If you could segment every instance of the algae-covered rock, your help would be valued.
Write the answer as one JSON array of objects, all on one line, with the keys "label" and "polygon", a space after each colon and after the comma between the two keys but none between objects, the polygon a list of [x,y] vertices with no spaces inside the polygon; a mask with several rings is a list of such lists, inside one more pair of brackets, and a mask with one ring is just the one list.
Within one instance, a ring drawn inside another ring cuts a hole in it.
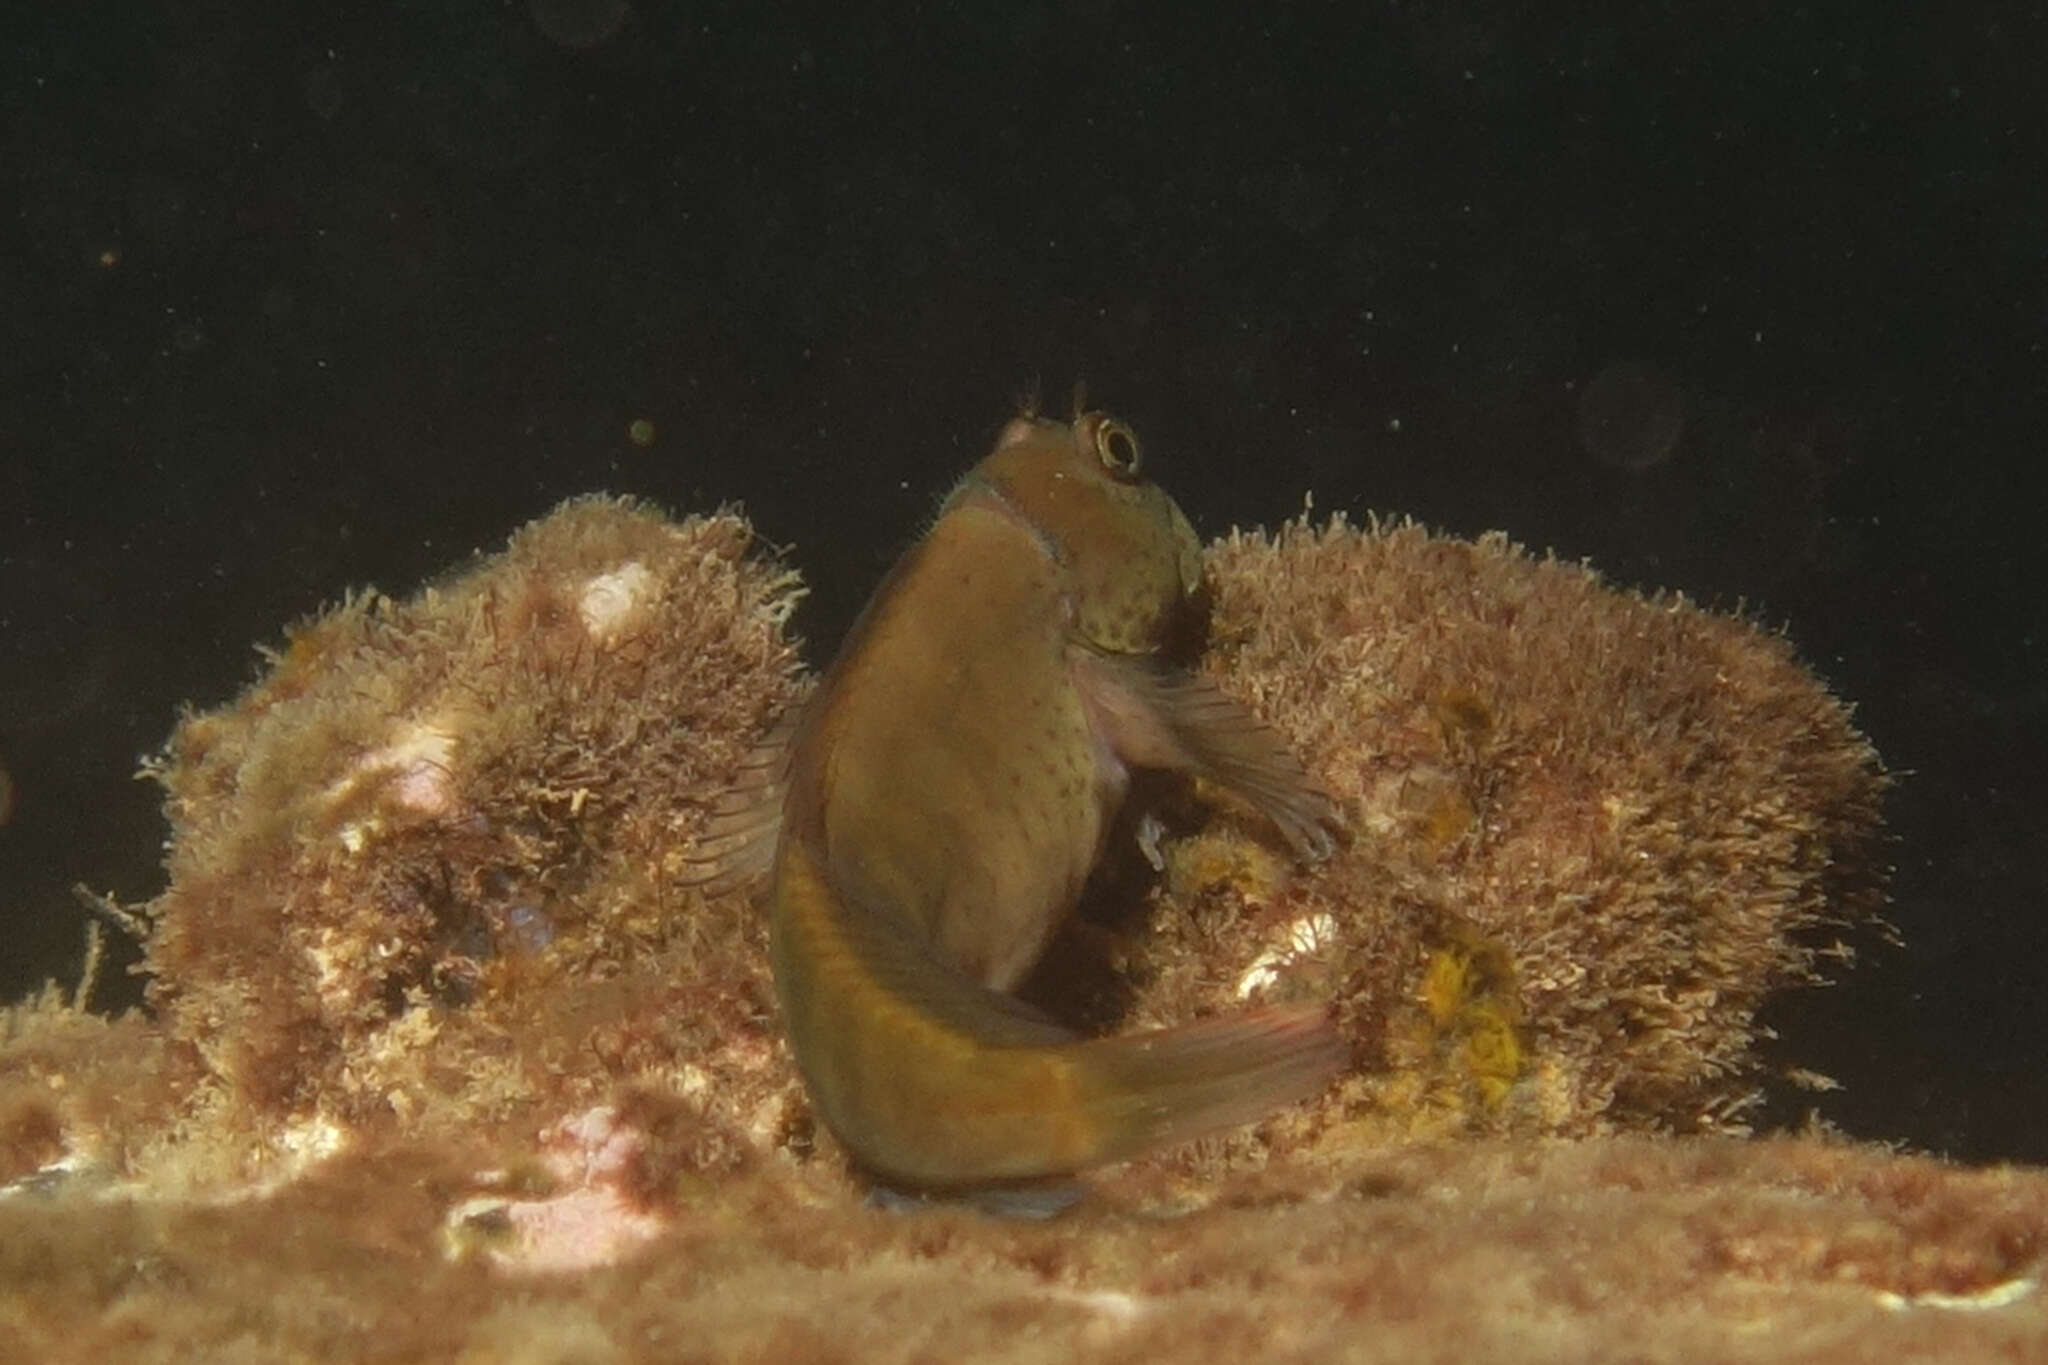
[{"label": "algae-covered rock", "polygon": [[[1297,868],[1262,823],[1205,792],[1150,791],[1167,823],[1147,836],[1163,874],[1109,875],[1091,907],[1113,932],[1068,935],[1031,988],[1047,1007],[1102,1028],[1139,1028],[1275,1000],[1331,1002],[1355,1049],[1354,1072],[1321,1099],[1246,1133],[1161,1159],[1196,1179],[1232,1166],[1465,1129],[1557,1133],[1732,1127],[1754,1087],[1755,1009],[1770,990],[1814,976],[1817,927],[1869,917],[1878,900],[1876,757],[1783,639],[1739,619],[1608,589],[1588,569],[1530,557],[1497,536],[1474,543],[1341,523],[1230,537],[1211,548],[1211,671],[1288,736],[1344,810],[1345,845],[1326,865]],[[276,1154],[324,1156],[366,1135],[491,1135],[526,1146],[594,1106],[666,1095],[696,1115],[674,1172],[772,1154],[808,1161],[815,1141],[773,1015],[760,923],[742,887],[712,895],[690,871],[708,821],[758,738],[804,687],[786,627],[798,580],[730,513],[675,522],[628,501],[579,499],[408,601],[365,592],[293,630],[263,677],[226,707],[187,716],[150,770],[168,791],[170,886],[147,909],[150,988],[178,1133],[195,1135],[188,1173],[216,1179]],[[39,1100],[14,1121],[16,1153],[109,1147],[104,1133],[70,1140]]]},{"label": "algae-covered rock", "polygon": [[[51,991],[0,1018],[1,1344],[47,1359],[69,1340],[166,1360],[200,1348],[259,1349],[268,1359],[673,1358],[678,1339],[705,1358],[813,1355],[1077,1359],[1384,1343],[1358,1358],[1510,1359],[1538,1321],[1568,1355],[1641,1346],[1658,1305],[1701,1303],[1680,1336],[1708,1354],[1731,1342],[1730,1314],[1829,1322],[1820,1353],[1915,1347],[1921,1305],[2016,1305],[1979,1346],[2043,1335],[2029,1270],[2043,1238],[2040,1177],[1973,1177],[1838,1144],[1649,1143],[1602,1134],[1732,1129],[1755,1083],[1758,1002],[1816,974],[1833,929],[1871,919],[1880,901],[1877,757],[1783,639],[1741,619],[1609,589],[1586,569],[1406,527],[1292,526],[1211,546],[1209,672],[1284,733],[1344,813],[1337,856],[1301,867],[1262,821],[1218,792],[1151,783],[1076,922],[1027,988],[1040,1005],[1097,1028],[1133,1029],[1271,1002],[1327,1001],[1354,1050],[1352,1070],[1323,1096],[1247,1131],[1099,1173],[1095,1198],[1043,1230],[947,1208],[913,1218],[867,1211],[829,1139],[815,1132],[773,1011],[762,921],[740,876],[704,876],[736,789],[761,782],[758,742],[806,688],[786,626],[799,583],[734,514],[671,520],[633,502],[578,499],[409,600],[365,592],[293,630],[260,679],[227,706],[186,716],[150,771],[168,792],[169,886],[144,908],[152,1017],[97,1020]],[[377,1323],[374,1352],[336,1323]]]},{"label": "algae-covered rock", "polygon": [[[796,652],[783,627],[800,592],[794,572],[756,549],[750,528],[731,513],[673,521],[630,501],[578,499],[514,535],[509,546],[403,601],[367,592],[292,630],[261,679],[227,707],[186,716],[150,772],[164,784],[172,829],[168,890],[147,908],[149,999],[172,1040],[195,1050],[252,1134],[468,1128],[524,1111],[543,1123],[633,1077],[685,1092],[711,1088],[701,1066],[737,1052],[752,1063],[775,1046],[760,931],[740,901],[712,902],[676,886],[673,867],[757,730],[797,695]],[[728,1116],[770,1097],[725,1085],[717,1093]]]},{"label": "algae-covered rock", "polygon": [[[1885,774],[1848,714],[1779,635],[1683,600],[1614,591],[1586,567],[1532,557],[1499,535],[1465,543],[1407,525],[1355,528],[1341,521],[1228,537],[1209,552],[1216,597],[1209,667],[1287,734],[1345,810],[1351,838],[1332,863],[1294,881],[1227,866],[1256,828],[1233,820],[1169,859],[1170,904],[1152,917],[1161,1012],[1183,1015],[1281,988],[1335,998],[1360,1054],[1358,1076],[1323,1106],[1329,1143],[1469,1126],[1564,1134],[1620,1129],[1693,1131],[1737,1126],[1756,1085],[1756,1008],[1771,990],[1813,979],[1830,931],[1872,918],[1883,899],[1877,823]],[[1251,943],[1218,960],[1207,949],[1230,923],[1252,927]]]}]

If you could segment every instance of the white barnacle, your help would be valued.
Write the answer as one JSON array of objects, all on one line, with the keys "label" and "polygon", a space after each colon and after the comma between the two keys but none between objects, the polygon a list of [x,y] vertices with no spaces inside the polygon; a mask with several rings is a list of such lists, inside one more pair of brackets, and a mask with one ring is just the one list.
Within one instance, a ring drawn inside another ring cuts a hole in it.
[{"label": "white barnacle", "polygon": [[1245,1000],[1278,982],[1280,956],[1270,949],[1260,953],[1241,976],[1236,989],[1236,997]]},{"label": "white barnacle", "polygon": [[1277,983],[1283,970],[1301,959],[1321,952],[1336,943],[1337,925],[1332,915],[1319,912],[1296,919],[1285,928],[1278,943],[1261,951],[1241,976],[1236,988],[1236,998],[1247,999]]},{"label": "white barnacle", "polygon": [[613,570],[593,576],[584,585],[578,601],[579,615],[588,634],[600,644],[609,644],[646,596],[654,579],[650,571],[636,560]]},{"label": "white barnacle", "polygon": [[1299,957],[1319,952],[1335,943],[1338,928],[1332,915],[1320,912],[1294,921],[1288,928],[1286,942],[1292,956]]}]

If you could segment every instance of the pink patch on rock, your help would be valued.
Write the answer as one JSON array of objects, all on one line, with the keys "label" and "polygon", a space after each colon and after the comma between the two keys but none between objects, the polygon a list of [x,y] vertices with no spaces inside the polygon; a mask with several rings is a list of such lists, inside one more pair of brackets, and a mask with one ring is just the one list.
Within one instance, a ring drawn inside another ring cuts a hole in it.
[{"label": "pink patch on rock", "polygon": [[501,1264],[516,1270],[543,1273],[581,1270],[611,1264],[658,1236],[668,1225],[668,1219],[632,1205],[617,1184],[645,1143],[643,1134],[618,1122],[617,1111],[608,1106],[599,1106],[543,1130],[544,1162],[565,1186],[547,1199],[514,1201],[504,1207],[516,1245],[495,1255]]}]

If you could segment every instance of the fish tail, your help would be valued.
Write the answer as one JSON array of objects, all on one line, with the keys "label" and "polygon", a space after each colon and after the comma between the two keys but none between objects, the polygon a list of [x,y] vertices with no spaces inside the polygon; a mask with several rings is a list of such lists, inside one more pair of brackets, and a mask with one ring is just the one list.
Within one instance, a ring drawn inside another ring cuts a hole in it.
[{"label": "fish tail", "polygon": [[1278,1108],[1314,1095],[1347,1067],[1350,1052],[1325,1010],[1268,1008],[1156,1031],[1068,1045],[1083,1080],[1076,1097],[1103,1146],[1098,1160],[1114,1160],[1263,1118]]},{"label": "fish tail", "polygon": [[889,917],[846,907],[832,892],[803,841],[784,842],[770,931],[777,987],[796,1056],[819,1114],[869,1172],[914,1189],[953,1189],[1061,1175],[1254,1119],[1314,1093],[1345,1067],[1349,1052],[1324,1010],[1268,1009],[1137,1035],[1083,1041],[1015,1000],[982,987],[932,954]]}]

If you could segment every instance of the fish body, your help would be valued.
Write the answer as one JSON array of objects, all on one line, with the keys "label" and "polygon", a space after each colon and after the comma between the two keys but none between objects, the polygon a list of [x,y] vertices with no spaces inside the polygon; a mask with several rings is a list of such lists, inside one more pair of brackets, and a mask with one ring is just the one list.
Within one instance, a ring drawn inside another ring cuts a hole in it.
[{"label": "fish body", "polygon": [[1331,809],[1275,734],[1204,681],[1170,668],[1159,652],[1188,614],[1201,577],[1199,543],[1179,507],[1141,474],[1137,437],[1107,414],[1085,413],[1070,424],[1025,417],[1008,424],[992,452],[954,488],[931,528],[878,589],[788,741],[770,897],[775,984],[797,1060],[818,1113],[866,1169],[887,1180],[922,1188],[964,1188],[1065,1174],[1211,1129],[1248,1121],[1315,1090],[1342,1066],[1346,1053],[1323,1011],[1268,1011],[1112,1039],[1082,1039],[1004,994],[1028,972],[1080,895],[1137,766],[1183,769],[1236,789],[1271,815],[1303,854],[1326,854]]}]

